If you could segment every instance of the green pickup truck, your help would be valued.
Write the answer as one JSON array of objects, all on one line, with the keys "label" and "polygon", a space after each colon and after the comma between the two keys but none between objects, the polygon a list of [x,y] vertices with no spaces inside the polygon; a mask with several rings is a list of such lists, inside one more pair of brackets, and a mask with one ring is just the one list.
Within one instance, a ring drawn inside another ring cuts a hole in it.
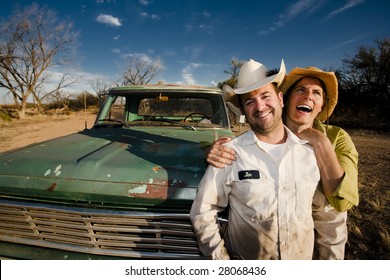
[{"label": "green pickup truck", "polygon": [[203,149],[222,136],[235,137],[231,131],[226,107],[220,89],[194,86],[166,85],[136,86],[114,88],[110,90],[92,128],[71,135],[40,143],[0,155],[0,259],[204,259],[199,250],[189,217],[189,210],[206,167]]}]

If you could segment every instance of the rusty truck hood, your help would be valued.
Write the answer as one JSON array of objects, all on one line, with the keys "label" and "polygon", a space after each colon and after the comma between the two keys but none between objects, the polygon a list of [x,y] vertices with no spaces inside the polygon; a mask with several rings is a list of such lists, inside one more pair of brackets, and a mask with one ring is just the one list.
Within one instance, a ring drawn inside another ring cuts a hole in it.
[{"label": "rusty truck hood", "polygon": [[202,147],[213,142],[223,135],[233,136],[230,130],[218,129],[209,129],[193,131],[181,128],[154,127],[114,128],[107,127],[89,130],[37,144],[0,156],[0,195],[10,197],[41,201],[61,201],[69,203],[86,203],[110,205],[121,205],[126,207],[166,205],[172,206],[191,203],[195,195],[197,186],[205,171],[206,166]]}]

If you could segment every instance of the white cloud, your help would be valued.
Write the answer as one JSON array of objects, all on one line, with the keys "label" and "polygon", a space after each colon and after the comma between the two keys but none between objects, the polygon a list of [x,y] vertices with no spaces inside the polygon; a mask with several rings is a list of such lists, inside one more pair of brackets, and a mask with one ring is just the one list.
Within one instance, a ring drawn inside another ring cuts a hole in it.
[{"label": "white cloud", "polygon": [[210,84],[215,87],[217,87],[219,82],[217,81],[212,80],[211,82],[210,80]]},{"label": "white cloud", "polygon": [[188,59],[194,61],[194,60],[198,60],[201,56],[203,52],[204,46],[187,46],[182,48],[183,52],[187,55]]},{"label": "white cloud", "polygon": [[209,18],[211,17],[211,15],[208,11],[204,11],[204,12],[200,14],[203,16]]},{"label": "white cloud", "polygon": [[[122,53],[124,54],[120,54],[120,56],[122,67],[128,67],[128,63],[132,61],[134,59],[140,62],[147,64],[147,65],[157,63],[160,65],[161,70],[165,69],[163,61],[159,58],[154,58],[145,53]],[[154,54],[154,51],[150,49],[146,51],[150,54]]]},{"label": "white cloud", "polygon": [[61,90],[69,93],[79,93],[85,91],[93,92],[93,91],[89,84],[88,79],[90,79],[92,75],[91,73],[87,73],[78,71],[74,69],[56,68],[47,71],[47,79],[44,84],[43,92],[48,91],[55,89],[59,82],[61,78],[65,75],[68,79],[68,80],[72,80],[77,81],[70,86]]},{"label": "white cloud", "polygon": [[149,5],[150,1],[146,0],[140,0],[139,3],[146,6]]},{"label": "white cloud", "polygon": [[329,20],[331,18],[336,15],[356,6],[361,4],[365,2],[365,0],[349,0],[344,6],[338,9],[331,12],[325,19],[325,21]]},{"label": "white cloud", "polygon": [[142,53],[127,53],[122,55],[122,58],[126,60],[129,59],[134,59],[134,58],[138,59],[138,60],[148,64],[153,62],[153,59],[146,54]]},{"label": "white cloud", "polygon": [[190,63],[182,69],[182,77],[185,83],[185,84],[190,85],[196,85],[196,81],[194,77],[192,72],[196,69],[202,66],[201,65],[201,64],[194,63]]},{"label": "white cloud", "polygon": [[139,15],[144,18],[150,18],[154,20],[159,20],[162,18],[158,15],[154,14],[149,15],[149,14],[145,12],[141,12]]},{"label": "white cloud", "polygon": [[111,15],[101,14],[97,17],[96,21],[100,23],[107,24],[113,26],[121,26],[122,24],[118,18]]},{"label": "white cloud", "polygon": [[210,34],[214,33],[213,32],[213,27],[212,25],[204,24],[200,24],[199,27],[200,30],[205,31]]},{"label": "white cloud", "polygon": [[184,83],[188,85],[195,85],[196,83],[191,73],[182,73],[182,77],[185,82]]},{"label": "white cloud", "polygon": [[322,1],[314,0],[300,0],[288,6],[283,13],[279,14],[278,18],[270,27],[265,29],[258,32],[260,35],[265,36],[278,29],[284,26],[289,22],[302,15],[303,14],[307,14],[311,13],[316,10],[322,5]]}]

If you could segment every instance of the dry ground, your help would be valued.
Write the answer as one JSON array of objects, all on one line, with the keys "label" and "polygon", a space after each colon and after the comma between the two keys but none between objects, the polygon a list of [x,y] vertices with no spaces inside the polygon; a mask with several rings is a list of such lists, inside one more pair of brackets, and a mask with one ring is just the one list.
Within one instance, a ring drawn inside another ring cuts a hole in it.
[{"label": "dry ground", "polygon": [[90,112],[85,113],[83,112],[77,112],[67,115],[49,115],[29,116],[23,120],[14,119],[11,121],[2,121],[0,118],[0,153],[25,146],[31,144],[59,137],[81,131],[87,126],[89,128],[93,126],[96,115]]},{"label": "dry ground", "polygon": [[[359,152],[359,175],[360,205],[349,211],[349,238],[346,249],[346,259],[390,259],[390,135],[376,132],[360,130],[348,130]],[[34,143],[80,131],[84,129],[86,119],[88,128],[93,125],[95,114],[79,112],[64,116],[42,116],[20,120],[15,120],[8,122],[0,121],[0,153]]]},{"label": "dry ground", "polygon": [[349,131],[359,153],[359,178],[360,204],[349,212],[349,239],[346,249],[346,257],[349,259],[390,259],[390,153],[390,135],[366,131]]}]

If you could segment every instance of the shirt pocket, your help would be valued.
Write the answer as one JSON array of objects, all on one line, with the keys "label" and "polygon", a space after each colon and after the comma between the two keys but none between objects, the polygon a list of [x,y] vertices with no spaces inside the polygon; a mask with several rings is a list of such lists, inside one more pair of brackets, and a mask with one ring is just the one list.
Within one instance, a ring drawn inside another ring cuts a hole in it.
[{"label": "shirt pocket", "polygon": [[249,218],[258,220],[262,221],[270,219],[272,213],[272,209],[275,207],[276,203],[275,193],[273,185],[268,183],[261,179],[252,179],[250,180],[243,180],[235,181],[232,190],[231,194],[230,203],[242,212],[241,215],[245,215]]},{"label": "shirt pocket", "polygon": [[316,188],[317,188],[318,182],[314,181],[300,181],[295,183],[296,202],[295,213],[297,219],[301,221],[308,221],[312,220],[312,207],[314,195]]}]

